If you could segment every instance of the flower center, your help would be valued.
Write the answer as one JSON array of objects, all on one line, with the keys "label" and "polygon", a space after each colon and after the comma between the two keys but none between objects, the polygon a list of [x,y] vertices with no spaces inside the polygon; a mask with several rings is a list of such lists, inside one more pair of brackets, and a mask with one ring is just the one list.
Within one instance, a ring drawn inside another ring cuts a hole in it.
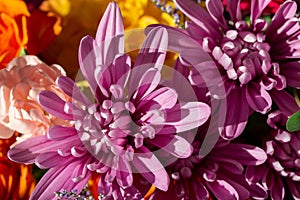
[{"label": "flower center", "polygon": [[212,46],[211,44],[212,38],[204,38],[203,43],[204,49],[209,49],[214,59],[218,62],[222,72],[226,75],[228,79],[236,81],[241,85],[247,84],[253,80],[269,79],[267,81],[273,83],[265,83],[270,87],[268,89],[275,86],[277,81],[276,77],[279,73],[278,63],[273,63],[269,54],[270,46],[265,40],[264,30],[266,29],[268,23],[264,20],[258,19],[253,26],[255,28],[250,28],[245,21],[237,21],[233,27],[225,33],[221,41]]},{"label": "flower center", "polygon": [[116,155],[126,154],[128,160],[132,160],[132,157],[134,150],[142,146],[145,138],[153,139],[155,136],[155,129],[149,124],[141,122],[141,120],[132,120],[136,117],[131,117],[137,113],[135,113],[136,109],[134,104],[130,101],[120,98],[120,95],[116,95],[118,98],[113,95],[112,100],[104,100],[101,105],[99,104],[92,104],[85,108],[82,116],[78,117],[75,123],[75,127],[79,134],[81,140],[94,156],[100,156],[100,153],[107,153],[110,151]]}]

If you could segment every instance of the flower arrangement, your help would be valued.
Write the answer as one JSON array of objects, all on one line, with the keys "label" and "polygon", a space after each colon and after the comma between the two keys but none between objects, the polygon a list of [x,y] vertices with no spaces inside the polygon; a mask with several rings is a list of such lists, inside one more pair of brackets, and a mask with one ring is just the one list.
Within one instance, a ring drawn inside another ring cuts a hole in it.
[{"label": "flower arrangement", "polygon": [[[300,33],[299,8],[296,1],[247,0],[211,0],[201,1],[185,0],[163,1],[100,1],[36,0],[15,0],[8,3],[0,2],[0,29],[4,44],[0,49],[0,166],[0,198],[5,199],[29,199],[33,200],[64,199],[88,200],[97,199],[125,199],[148,200],[179,199],[300,199],[300,102],[299,98],[300,78]],[[82,36],[83,30],[95,36]],[[15,6],[20,6],[19,12],[14,11]]]}]

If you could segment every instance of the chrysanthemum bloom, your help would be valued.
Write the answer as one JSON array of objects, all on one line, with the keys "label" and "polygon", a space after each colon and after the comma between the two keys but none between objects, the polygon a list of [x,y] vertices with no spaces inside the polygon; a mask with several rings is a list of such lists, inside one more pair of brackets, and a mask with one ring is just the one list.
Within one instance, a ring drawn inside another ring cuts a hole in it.
[{"label": "chrysanthemum bloom", "polygon": [[31,138],[17,145],[9,151],[9,156],[13,161],[28,163],[36,163],[40,168],[51,168],[40,181],[33,192],[32,199],[50,199],[54,198],[53,192],[63,189],[70,191],[74,189],[81,190],[93,172],[97,172],[101,175],[99,183],[99,192],[117,199],[141,199],[140,195],[134,187],[132,173],[137,172],[156,187],[164,191],[168,190],[169,178],[161,162],[152,151],[162,151],[175,157],[184,158],[189,156],[192,152],[190,143],[184,138],[176,134],[197,127],[205,122],[210,114],[209,106],[200,102],[179,102],[177,93],[174,89],[160,85],[161,76],[160,72],[163,64],[166,52],[168,37],[166,30],[159,28],[152,31],[147,37],[133,68],[130,59],[124,52],[123,35],[124,29],[119,9],[116,3],[112,1],[107,9],[99,25],[95,40],[89,36],[82,39],[79,51],[79,60],[82,72],[89,84],[94,100],[90,100],[78,89],[73,81],[66,77],[58,77],[57,82],[58,86],[74,100],[67,103],[51,91],[42,91],[39,96],[39,101],[46,111],[63,119],[76,121],[74,127],[54,126],[50,128],[47,135]]},{"label": "chrysanthemum bloom", "polygon": [[248,168],[246,173],[248,181],[252,183],[255,183],[261,180],[263,184],[270,192],[270,196],[273,200],[282,199],[286,199],[288,193],[287,189],[295,199],[300,199],[300,132],[294,132],[290,133],[285,129],[285,125],[287,120],[287,115],[280,111],[275,111],[269,115],[268,121],[269,125],[273,128],[271,135],[272,137],[265,142],[265,150],[268,156],[267,161],[263,164],[259,166],[253,166]]},{"label": "chrysanthemum bloom", "polygon": [[66,100],[67,96],[55,85],[55,79],[59,76],[65,75],[64,69],[57,65],[48,66],[36,57],[34,56],[25,56],[16,58],[9,63],[5,69],[0,70],[0,138],[8,138],[12,136],[15,131],[23,134],[25,138],[33,136],[45,134],[46,130],[51,126],[55,124],[67,124],[67,122],[44,112],[46,111],[41,107],[37,101],[37,96],[39,92],[46,89],[54,92]]},{"label": "chrysanthemum bloom", "polygon": [[15,141],[15,137],[5,140],[0,138],[0,189],[1,187],[0,194],[0,200],[24,199],[28,199],[33,190],[35,185],[35,181],[31,173],[31,166],[29,165],[18,164],[11,161],[7,158],[7,153],[11,146]]},{"label": "chrysanthemum bloom", "polygon": [[230,20],[226,20],[223,14],[224,8],[222,2],[218,0],[210,0],[206,1],[206,5],[208,12],[193,2],[194,1],[177,0],[175,2],[182,11],[191,21],[187,21],[187,30],[191,37],[199,41],[205,51],[211,54],[216,62],[223,77],[223,83],[226,89],[227,110],[232,110],[233,106],[237,112],[227,112],[226,116],[225,126],[221,127],[221,135],[226,139],[232,139],[240,135],[245,127],[249,115],[254,111],[265,114],[270,110],[272,103],[272,99],[276,102],[280,98],[286,94],[282,91],[287,85],[299,88],[300,84],[299,73],[300,75],[300,51],[299,38],[300,32],[299,23],[299,19],[295,17],[297,6],[294,1],[287,1],[281,5],[269,25],[264,19],[259,18],[264,9],[271,0],[251,0],[251,8],[250,25],[241,18],[240,0],[228,0],[227,4],[230,16]]},{"label": "chrysanthemum bloom", "polygon": [[194,151],[192,155],[188,158],[178,160],[166,168],[171,178],[169,189],[167,192],[156,190],[153,193],[149,198],[153,200],[170,199],[178,200],[185,199],[249,199],[250,197],[264,199],[267,197],[267,192],[261,185],[256,183],[251,185],[247,183],[244,172],[244,166],[249,166],[262,164],[267,159],[265,152],[261,149],[252,145],[242,144],[236,144],[220,139],[211,152],[203,158],[199,154],[202,139],[198,138],[193,144]]}]

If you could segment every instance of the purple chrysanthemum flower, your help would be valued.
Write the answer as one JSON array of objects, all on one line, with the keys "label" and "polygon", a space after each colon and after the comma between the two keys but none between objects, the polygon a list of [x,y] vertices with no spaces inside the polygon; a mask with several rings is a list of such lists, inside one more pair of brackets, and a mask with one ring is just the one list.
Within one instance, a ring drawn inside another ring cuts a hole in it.
[{"label": "purple chrysanthemum flower", "polygon": [[164,152],[176,158],[186,158],[193,152],[189,141],[177,134],[197,127],[206,122],[210,114],[210,109],[207,104],[199,102],[179,102],[178,94],[174,89],[162,85],[160,72],[164,62],[168,40],[167,30],[160,28],[155,29],[148,34],[133,67],[129,57],[124,53],[123,34],[124,30],[120,12],[116,3],[112,1],[106,11],[98,28],[95,40],[88,36],[82,39],[79,50],[79,59],[81,70],[89,84],[94,100],[90,100],[83,94],[72,80],[66,77],[59,77],[56,84],[68,95],[73,98],[73,102],[66,102],[50,91],[42,91],[39,96],[39,101],[46,111],[63,119],[74,121],[74,127],[53,126],[45,136],[31,138],[13,147],[9,152],[9,157],[15,161],[25,163],[36,163],[40,168],[51,168],[40,181],[33,192],[32,199],[54,199],[54,192],[63,189],[70,191],[74,189],[80,191],[86,183],[92,172],[99,173],[101,177],[99,183],[99,192],[115,199],[138,199],[142,198],[133,185],[133,173],[139,173],[149,182],[159,189],[167,191],[169,183],[169,177],[158,157],[152,151]]},{"label": "purple chrysanthemum flower", "polygon": [[203,49],[213,57],[217,64],[221,74],[226,91],[227,111],[233,108],[238,112],[226,112],[226,118],[225,125],[221,127],[221,134],[224,139],[233,139],[240,135],[245,128],[249,115],[254,111],[265,114],[270,110],[273,99],[276,103],[287,94],[283,91],[288,85],[293,87],[300,88],[300,81],[299,77],[300,73],[300,39],[299,41],[300,33],[299,19],[295,15],[297,8],[297,4],[293,1],[289,0],[283,3],[272,19],[269,25],[266,20],[260,17],[261,13],[271,0],[251,0],[251,10],[250,23],[242,19],[240,8],[240,0],[227,0],[230,20],[224,18],[224,8],[221,0],[206,0],[207,11],[190,0],[175,0],[176,4],[183,13],[191,20],[187,22],[187,32],[202,45]]},{"label": "purple chrysanthemum flower", "polygon": [[266,190],[259,184],[248,184],[245,177],[244,170],[244,166],[258,165],[266,161],[266,153],[261,149],[252,145],[242,144],[232,144],[227,141],[220,139],[211,152],[203,158],[199,154],[201,143],[199,137],[193,144],[194,151],[192,155],[188,158],[178,160],[166,168],[171,178],[169,190],[166,192],[155,190],[150,199],[154,200],[169,199],[179,200],[184,199],[210,199],[210,197],[213,199],[249,199],[250,196],[259,199],[263,199],[267,197]]},{"label": "purple chrysanthemum flower", "polygon": [[[267,161],[263,164],[259,166],[252,166],[247,169],[246,174],[248,181],[252,183],[256,183],[261,180],[263,184],[266,189],[270,190],[270,195],[271,199],[275,200],[280,199],[287,199],[287,190],[290,192],[294,199],[300,199],[300,132],[295,132],[291,133],[286,130],[285,126],[287,119],[287,115],[280,111],[276,111],[270,114],[269,113],[268,123],[273,129],[271,135],[272,137],[265,142],[265,150],[268,156]],[[297,111],[297,107],[293,107],[296,108]]]}]

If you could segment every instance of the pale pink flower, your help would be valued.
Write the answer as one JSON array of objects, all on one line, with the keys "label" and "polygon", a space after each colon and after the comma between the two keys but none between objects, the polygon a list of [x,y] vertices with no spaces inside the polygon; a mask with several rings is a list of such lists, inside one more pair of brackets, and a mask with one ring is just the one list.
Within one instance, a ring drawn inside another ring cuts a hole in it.
[{"label": "pale pink flower", "polygon": [[61,66],[55,65],[49,66],[44,63],[35,56],[25,56],[16,58],[9,63],[6,68],[2,69],[0,72],[0,138],[10,138],[15,131],[24,134],[24,138],[45,134],[46,130],[51,126],[55,124],[67,124],[67,122],[45,112],[44,110],[37,101],[37,96],[40,91],[47,89],[66,99],[66,95],[55,85],[55,79],[59,76],[66,75]]}]

